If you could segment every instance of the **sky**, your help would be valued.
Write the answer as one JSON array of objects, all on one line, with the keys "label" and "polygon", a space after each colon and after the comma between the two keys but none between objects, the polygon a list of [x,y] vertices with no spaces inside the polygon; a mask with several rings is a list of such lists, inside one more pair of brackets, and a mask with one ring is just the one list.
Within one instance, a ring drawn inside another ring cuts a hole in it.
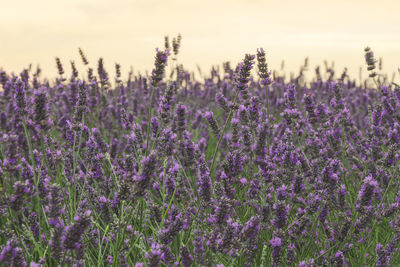
[{"label": "sky", "polygon": [[371,47],[377,58],[383,57],[383,71],[390,76],[400,67],[400,1],[395,0],[233,0],[85,0],[0,0],[0,67],[8,71],[19,73],[31,63],[40,65],[45,76],[56,76],[55,56],[60,57],[65,66],[66,71],[70,72],[69,61],[74,59],[79,70],[84,71],[77,48],[81,47],[94,68],[99,57],[103,57],[109,73],[114,73],[114,63],[121,64],[123,73],[127,73],[132,65],[135,73],[153,69],[155,49],[164,47],[164,36],[168,35],[171,39],[179,33],[182,35],[182,44],[178,60],[189,70],[195,70],[198,64],[205,72],[213,66],[229,60],[234,67],[247,53],[256,53],[257,48],[264,48],[270,69],[280,69],[282,60],[285,60],[285,71],[297,73],[305,57],[309,57],[310,73],[316,65],[322,65],[325,58],[329,62],[335,61],[336,72],[341,73],[345,66],[351,75],[357,78],[360,66],[366,69],[363,49],[367,46]]}]

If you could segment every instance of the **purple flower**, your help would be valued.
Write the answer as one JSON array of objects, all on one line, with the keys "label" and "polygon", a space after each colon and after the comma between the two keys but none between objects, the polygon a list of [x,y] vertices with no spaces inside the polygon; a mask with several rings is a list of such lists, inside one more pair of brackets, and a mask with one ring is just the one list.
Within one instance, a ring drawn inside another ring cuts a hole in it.
[{"label": "purple flower", "polygon": [[10,204],[11,208],[17,212],[22,210],[25,203],[26,196],[30,196],[29,195],[31,191],[30,184],[28,180],[24,180],[26,181],[23,183],[19,181],[15,182],[14,185],[14,194],[10,196]]},{"label": "purple flower", "polygon": [[170,113],[172,103],[172,99],[177,86],[176,83],[172,82],[167,88],[164,94],[161,98],[159,104],[158,111],[160,115],[161,120],[165,123],[163,124],[167,124],[169,123],[171,114]]},{"label": "purple flower", "polygon": [[390,255],[390,251],[386,250],[382,244],[378,243],[376,246],[376,250],[377,258],[376,266],[383,267],[387,267],[391,266],[390,263],[390,259],[391,259]]},{"label": "purple flower", "polygon": [[181,250],[181,260],[182,264],[184,267],[188,267],[192,266],[193,261],[193,257],[190,253],[188,249],[185,247],[184,246]]},{"label": "purple flower", "polygon": [[24,255],[22,251],[21,247],[19,247],[18,242],[16,239],[10,239],[12,240],[8,240],[6,246],[4,246],[0,253],[0,263],[4,264],[4,266],[23,266],[23,267],[27,266],[27,264],[24,258]]},{"label": "purple flower", "polygon": [[281,260],[282,246],[282,242],[281,238],[277,237],[275,237],[270,240],[270,243],[273,248],[272,255],[272,259],[273,263],[277,266],[280,264]]},{"label": "purple flower", "polygon": [[141,174],[134,177],[135,186],[134,190],[134,194],[137,196],[143,196],[146,192],[146,191],[152,183],[153,173],[154,175],[154,170],[156,166],[156,156],[153,152],[148,156],[143,158],[141,162],[142,170]]},{"label": "purple flower", "polygon": [[158,143],[158,148],[161,153],[166,156],[172,155],[175,143],[177,136],[170,128],[164,128],[160,134],[160,135]]},{"label": "purple flower", "polygon": [[236,86],[239,91],[242,98],[245,102],[246,107],[247,106],[249,105],[248,98],[248,91],[247,91],[249,79],[250,79],[250,72],[253,66],[255,57],[254,55],[246,54],[244,60],[238,66],[237,71]]},{"label": "purple flower", "polygon": [[276,247],[280,247],[282,245],[282,241],[281,238],[277,237],[275,237],[271,239],[270,242],[271,246],[275,248]]},{"label": "purple flower", "polygon": [[25,88],[25,84],[22,80],[18,79],[15,83],[14,85],[16,92],[16,100],[19,113],[22,115],[26,114],[26,107]]},{"label": "purple flower", "polygon": [[281,229],[286,225],[289,208],[284,201],[279,201],[273,205],[274,210],[275,214],[275,219],[274,217],[273,223],[277,228]]},{"label": "purple flower", "polygon": [[46,93],[45,92],[46,88],[44,87],[40,89],[42,90],[35,91],[34,108],[34,119],[36,124],[41,126],[42,129],[46,130],[47,128],[48,108],[48,98]]},{"label": "purple flower", "polygon": [[161,260],[161,259],[164,255],[161,250],[161,249],[160,245],[156,243],[152,243],[150,252],[147,252],[145,256],[149,261],[149,266],[156,266],[154,267],[160,266]]},{"label": "purple flower", "polygon": [[53,184],[49,186],[49,193],[48,197],[49,205],[49,209],[48,216],[51,218],[56,220],[57,223],[59,217],[63,212],[63,195],[60,186],[56,184]]},{"label": "purple flower", "polygon": [[254,216],[250,218],[250,219],[246,224],[241,233],[242,239],[243,240],[245,240],[256,239],[258,234],[260,230],[260,217],[258,216]]},{"label": "purple flower", "polygon": [[160,125],[158,120],[157,117],[152,117],[151,120],[151,129],[153,133],[154,136],[156,136],[158,131],[158,129]]},{"label": "purple flower", "polygon": [[206,202],[210,202],[212,195],[212,184],[210,175],[208,167],[205,162],[204,157],[203,155],[199,160],[199,180],[198,178],[199,193],[200,197]]},{"label": "purple flower", "polygon": [[288,247],[286,257],[286,264],[288,265],[292,265],[294,263],[296,255],[295,246],[294,244],[289,244]]},{"label": "purple flower", "polygon": [[63,227],[62,221],[60,224],[56,225],[55,226],[51,239],[49,243],[50,247],[50,251],[51,257],[58,261],[60,261],[61,260],[65,249],[63,243],[64,225]]},{"label": "purple flower", "polygon": [[228,113],[230,110],[230,108],[228,104],[228,100],[226,98],[223,94],[219,92],[219,93],[216,94],[216,100],[218,104],[224,111]]},{"label": "purple flower", "polygon": [[82,121],[83,115],[86,112],[87,108],[87,87],[85,81],[82,82],[80,81],[79,80],[77,85],[79,88],[79,95],[77,104],[75,108],[75,117],[74,119],[76,124],[80,123]]},{"label": "purple flower", "polygon": [[74,249],[78,246],[76,245],[81,245],[84,232],[85,232],[90,225],[91,223],[90,216],[91,212],[92,211],[88,210],[84,212],[82,212],[74,217],[75,222],[71,224],[72,225],[66,227],[66,231],[64,236],[64,240],[63,244],[65,248],[70,249]]},{"label": "purple flower", "polygon": [[211,128],[213,132],[216,137],[219,137],[220,131],[219,126],[218,126],[216,121],[214,117],[212,112],[206,112],[204,115]]},{"label": "purple flower", "polygon": [[193,244],[194,248],[193,252],[196,263],[197,262],[201,264],[206,265],[207,260],[206,260],[205,256],[204,239],[204,238],[201,232],[197,229],[196,229],[194,233],[194,237]]},{"label": "purple flower", "polygon": [[187,110],[186,106],[182,104],[178,104],[175,110],[176,118],[176,123],[175,121],[176,127],[176,129],[180,137],[183,133],[186,127],[186,123],[185,116],[187,112]]},{"label": "purple flower", "polygon": [[260,76],[262,86],[264,86],[268,85],[272,83],[271,77],[271,71],[268,70],[268,66],[266,62],[265,53],[264,49],[262,48],[258,49],[257,50],[258,72],[259,78]]},{"label": "purple flower", "polygon": [[345,263],[344,259],[344,255],[342,251],[337,251],[333,259],[333,266],[336,267],[341,267],[345,266],[344,263]]},{"label": "purple flower", "polygon": [[276,191],[276,196],[278,200],[285,200],[287,198],[288,194],[286,185],[281,185],[283,186],[278,187]]},{"label": "purple flower", "polygon": [[372,200],[375,195],[375,198],[379,197],[379,188],[378,183],[371,177],[373,176],[367,176],[364,180],[361,188],[358,193],[357,204],[356,206],[357,210],[363,210],[372,204]]},{"label": "purple flower", "polygon": [[152,82],[152,84],[154,87],[158,85],[158,83],[162,80],[165,70],[166,65],[167,67],[167,60],[169,55],[169,51],[168,50],[164,51],[159,51],[161,50],[156,49],[156,53],[154,66],[155,66],[152,72],[151,78]]}]

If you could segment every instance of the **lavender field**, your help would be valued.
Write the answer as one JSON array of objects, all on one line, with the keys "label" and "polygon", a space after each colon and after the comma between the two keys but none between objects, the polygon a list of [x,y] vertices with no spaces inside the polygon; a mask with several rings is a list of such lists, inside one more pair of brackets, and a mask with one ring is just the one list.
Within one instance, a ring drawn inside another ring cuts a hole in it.
[{"label": "lavender field", "polygon": [[[302,266],[400,266],[399,244],[400,240],[400,159],[400,87],[381,73],[371,48],[362,49],[370,76],[361,82],[327,65],[315,68],[308,67],[307,59],[299,74],[290,76],[269,69],[267,53],[261,48],[245,56],[236,67],[227,62],[208,73],[191,73],[179,64],[180,35],[172,40],[165,38],[165,44],[155,52],[154,70],[145,75],[129,74],[127,79],[122,79],[123,66],[116,64],[114,70],[105,70],[102,57],[96,62],[88,62],[85,52],[78,49],[85,69],[79,69],[71,61],[72,73],[64,72],[67,63],[56,58],[58,77],[42,77],[39,69],[28,68],[17,74],[0,70],[0,266]],[[305,78],[305,71],[314,74],[310,81]]]}]

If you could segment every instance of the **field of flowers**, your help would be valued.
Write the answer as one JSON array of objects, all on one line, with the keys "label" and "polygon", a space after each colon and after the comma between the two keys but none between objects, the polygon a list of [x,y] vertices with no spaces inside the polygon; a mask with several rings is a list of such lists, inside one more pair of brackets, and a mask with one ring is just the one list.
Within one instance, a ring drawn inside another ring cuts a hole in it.
[{"label": "field of flowers", "polygon": [[213,68],[210,74],[192,74],[177,63],[181,39],[179,35],[170,42],[166,37],[164,48],[156,51],[154,69],[147,75],[130,75],[122,81],[120,65],[115,64],[115,80],[111,79],[101,58],[93,69],[83,51],[79,50],[85,69],[81,73],[71,61],[72,74],[66,74],[61,59],[56,59],[59,75],[52,81],[41,77],[40,70],[25,69],[18,75],[2,70],[0,77],[0,266],[303,266],[400,266],[400,187],[399,175],[400,165],[400,87],[379,73],[373,53],[368,47],[364,50],[370,76],[360,85],[344,72],[337,75],[332,67],[316,68],[314,77],[307,84],[303,75],[307,68],[307,60],[297,76],[288,77],[269,70],[264,49],[248,55],[234,68],[227,61],[221,69]]}]

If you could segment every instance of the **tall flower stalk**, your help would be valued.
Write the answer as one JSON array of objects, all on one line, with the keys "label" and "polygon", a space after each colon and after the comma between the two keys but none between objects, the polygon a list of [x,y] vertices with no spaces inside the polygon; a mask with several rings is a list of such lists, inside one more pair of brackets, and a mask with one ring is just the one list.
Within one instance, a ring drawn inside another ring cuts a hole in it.
[{"label": "tall flower stalk", "polygon": [[238,67],[238,71],[236,79],[236,92],[233,101],[232,107],[225,122],[224,126],[220,135],[216,146],[214,150],[210,170],[211,176],[214,180],[214,167],[216,160],[216,155],[223,137],[228,129],[233,114],[234,108],[237,104],[237,98],[239,94],[241,94],[246,104],[248,101],[248,94],[247,89],[250,76],[250,72],[253,66],[254,62],[254,55],[246,54],[244,59],[242,63],[240,63]]},{"label": "tall flower stalk", "polygon": [[157,49],[156,52],[157,52],[155,58],[155,66],[152,72],[151,81],[152,88],[149,105],[148,110],[147,122],[146,141],[145,155],[147,155],[150,149],[149,147],[150,131],[151,119],[152,115],[153,105],[155,90],[157,86],[162,79],[165,72],[165,67],[167,66],[167,62],[169,54],[169,50],[163,51]]}]

